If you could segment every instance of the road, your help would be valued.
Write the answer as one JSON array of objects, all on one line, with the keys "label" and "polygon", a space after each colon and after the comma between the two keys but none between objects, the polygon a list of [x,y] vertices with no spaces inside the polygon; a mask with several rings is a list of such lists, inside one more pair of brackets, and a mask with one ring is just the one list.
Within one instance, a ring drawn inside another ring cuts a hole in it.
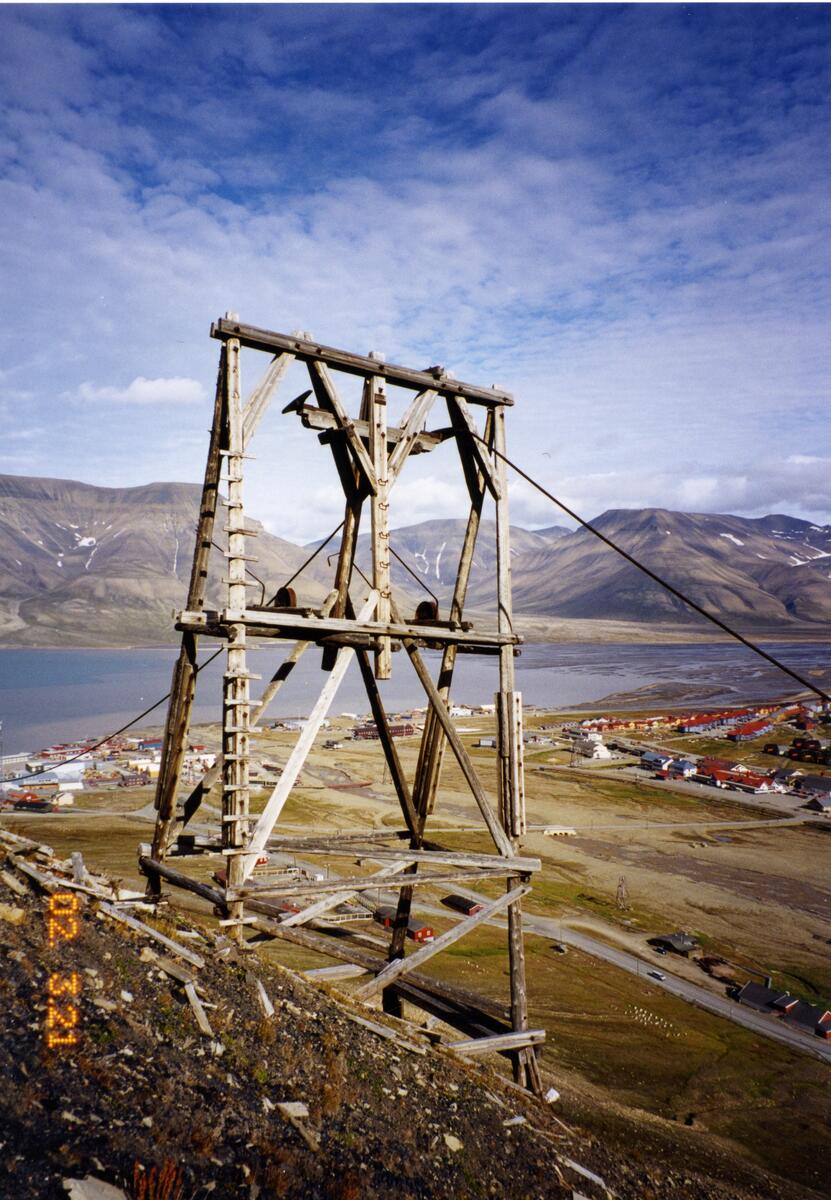
[{"label": "road", "polygon": [[779,1018],[756,1012],[727,998],[667,972],[662,964],[660,969],[665,978],[662,982],[646,975],[647,971],[657,969],[654,964],[568,927],[558,919],[554,919],[525,914],[523,918],[524,929],[580,949],[586,953],[643,978],[650,986],[659,987],[679,998],[743,1026],[753,1032],[780,1042],[792,1049],[808,1054],[831,1064],[831,1045],[814,1035],[804,1034],[786,1024]]}]

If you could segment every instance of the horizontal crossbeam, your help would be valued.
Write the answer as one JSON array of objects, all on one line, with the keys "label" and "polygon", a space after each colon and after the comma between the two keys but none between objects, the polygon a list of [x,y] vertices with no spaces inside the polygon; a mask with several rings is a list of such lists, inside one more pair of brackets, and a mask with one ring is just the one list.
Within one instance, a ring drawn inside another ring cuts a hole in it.
[{"label": "horizontal crossbeam", "polygon": [[234,889],[228,889],[225,895],[226,901],[240,900],[249,897],[277,897],[300,895],[312,896],[330,892],[353,891],[395,890],[407,887],[446,884],[451,882],[497,880],[503,876],[516,874],[509,860],[503,869],[486,871],[460,870],[428,874],[408,875],[402,880],[386,877],[382,880],[377,876],[341,877],[321,881],[291,880],[284,883],[268,883],[260,885],[248,885]]},{"label": "horizontal crossbeam", "polygon": [[[305,427],[326,433],[340,430],[339,423],[334,415],[313,406],[305,406],[296,410],[300,416]],[[423,432],[416,434],[411,452],[416,454],[429,452],[454,435],[452,430],[443,430],[439,432]],[[405,431],[397,427],[387,427],[387,440],[390,446],[395,446],[405,435]],[[369,422],[354,418],[352,424],[357,435],[363,438],[369,438]]]},{"label": "horizontal crossbeam", "polygon": [[334,369],[364,377],[381,376],[391,384],[415,390],[431,388],[443,396],[459,395],[470,402],[491,406],[511,406],[514,398],[508,392],[495,388],[488,389],[461,382],[441,372],[415,370],[302,339],[222,318],[212,324],[210,336],[225,341],[230,338],[238,339],[242,346],[273,354],[286,350],[302,361],[325,363]]},{"label": "horizontal crossbeam", "polygon": [[358,634],[377,637],[405,638],[459,645],[493,647],[521,644],[522,639],[519,635],[508,633],[489,633],[405,623],[350,620],[343,618],[306,617],[299,614],[246,609],[245,611],[183,610],[176,615],[176,628],[212,636],[227,637],[226,625],[240,624],[257,629],[260,636],[274,636],[314,642],[325,636],[335,634]]}]

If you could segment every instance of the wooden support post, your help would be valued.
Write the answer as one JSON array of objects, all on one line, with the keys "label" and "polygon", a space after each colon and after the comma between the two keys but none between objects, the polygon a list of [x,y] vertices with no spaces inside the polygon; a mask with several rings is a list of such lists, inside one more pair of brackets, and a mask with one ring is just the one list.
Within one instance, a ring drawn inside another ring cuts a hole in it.
[{"label": "wooden support post", "polygon": [[[157,816],[152,852],[153,859],[163,859],[168,852],[176,819],[176,802],[195,693],[198,638],[192,633],[184,633],[180,653],[174,668],[170,703],[165,730],[155,801]],[[226,382],[227,349],[223,345],[218,372],[211,435],[203,483],[193,560],[188,590],[188,608],[202,609],[205,602],[209,561],[217,506],[219,481],[222,458],[220,454],[222,429],[227,405]],[[159,877],[151,875],[148,879],[148,893],[159,895]]]},{"label": "wooden support post", "polygon": [[[246,627],[242,622],[228,627],[227,657],[223,694],[223,755],[222,844],[225,849],[240,850],[246,842],[249,807],[249,735],[250,695],[247,656]],[[228,562],[227,605],[230,612],[244,612],[246,608],[245,543],[243,497],[243,468],[244,436],[239,374],[239,343],[233,338],[226,343],[227,391],[228,398],[226,430]],[[228,889],[236,888],[243,883],[242,860],[238,855],[230,858],[228,866]],[[231,920],[242,921],[243,905],[234,902],[228,909]],[[243,931],[238,924],[236,932],[240,939]]]},{"label": "wooden support post", "polygon": [[[371,498],[372,562],[373,586],[378,593],[376,619],[387,624],[390,620],[391,582],[390,575],[389,528],[389,493],[387,423],[387,401],[384,378],[375,376],[366,381],[365,390],[369,415],[369,448],[376,486]],[[375,654],[375,678],[388,679],[391,673],[391,638],[383,637]]]},{"label": "wooden support post", "polygon": [[[493,444],[496,451],[494,466],[496,480],[497,620],[499,632],[513,632],[511,581],[510,536],[507,477],[504,457],[506,450],[504,409],[494,410]],[[511,1019],[514,1032],[527,1031],[528,1017],[521,898],[517,898],[508,908],[508,926],[511,998]],[[517,846],[513,823],[519,823],[524,802],[514,794],[516,751],[511,740],[508,756],[500,758],[500,763],[505,765],[499,774],[500,808],[514,854]],[[517,1052],[514,1062],[514,1080],[539,1094],[542,1084],[533,1049],[527,1048]],[[499,690],[505,697],[503,705],[513,713],[515,682],[513,648],[506,646],[500,648],[499,662],[500,680]],[[509,878],[506,886],[511,890],[516,881]]]}]

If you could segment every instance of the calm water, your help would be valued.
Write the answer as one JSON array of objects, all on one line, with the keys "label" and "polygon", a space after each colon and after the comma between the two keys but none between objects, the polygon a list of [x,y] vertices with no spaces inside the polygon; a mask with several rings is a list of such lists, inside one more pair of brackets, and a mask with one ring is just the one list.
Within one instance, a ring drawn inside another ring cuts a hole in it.
[{"label": "calm water", "polygon": [[[2,752],[7,755],[90,734],[101,736],[121,725],[168,692],[176,651],[168,650],[0,650],[0,712]],[[564,644],[527,645],[517,661],[517,684],[527,704],[559,706],[573,705],[655,684],[681,684],[717,690],[706,702],[750,701],[792,693],[799,686],[741,646],[699,644],[686,646]],[[270,709],[278,716],[308,713],[322,681],[319,651],[309,650]],[[461,656],[457,667],[453,695],[460,702],[478,703],[490,701],[496,688],[496,660]],[[796,670],[827,689],[831,680],[831,645],[778,645],[770,650]],[[394,657],[394,678],[380,686],[391,711],[424,704],[423,693],[403,652]],[[196,721],[218,717],[222,655],[201,675],[197,694]],[[368,707],[357,668],[352,665],[331,710],[364,713]],[[251,653],[252,669],[264,677],[252,687],[256,696],[282,659],[281,650],[269,647]],[[142,721],[141,729],[157,728],[164,720],[164,705]],[[435,667],[439,655],[428,652],[427,659]]]}]

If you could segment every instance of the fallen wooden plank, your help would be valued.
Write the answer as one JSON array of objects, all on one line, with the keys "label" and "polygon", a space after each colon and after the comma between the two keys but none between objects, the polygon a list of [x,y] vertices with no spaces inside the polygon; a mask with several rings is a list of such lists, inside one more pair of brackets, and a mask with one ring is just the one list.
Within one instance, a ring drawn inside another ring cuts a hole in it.
[{"label": "fallen wooden plank", "polygon": [[205,1035],[213,1038],[214,1034],[204,1009],[197,995],[194,983],[186,983],[184,990],[196,1018],[199,1029]]},{"label": "fallen wooden plank", "polygon": [[165,956],[153,954],[152,965],[183,984],[196,983],[196,977],[191,971]]},{"label": "fallen wooden plank", "polygon": [[52,847],[46,845],[14,833],[5,829],[0,831],[0,841],[7,844],[12,850],[13,854],[30,851],[37,852],[41,852],[50,856],[54,857],[54,851]]},{"label": "fallen wooden plank", "polygon": [[50,894],[61,889],[61,884],[49,874],[39,870],[23,859],[14,856],[11,861],[16,870],[24,874],[31,879],[43,890]]},{"label": "fallen wooden plank", "polygon": [[261,980],[256,976],[249,972],[246,977],[254,984],[259,1003],[266,1018],[270,1018],[274,1016],[275,1010],[271,1001]]},{"label": "fallen wooden plank", "polygon": [[99,905],[99,910],[119,922],[124,924],[147,937],[166,947],[185,961],[199,969],[205,968],[205,961],[202,957],[191,950],[179,944],[143,922],[121,911],[109,903],[103,902]]},{"label": "fallen wooden plank", "polygon": [[546,1030],[538,1029],[510,1033],[443,1043],[445,1047],[466,1056],[475,1056],[480,1054],[497,1053],[543,1043],[546,1037]]},{"label": "fallen wooden plank", "polygon": [[315,981],[323,981],[356,978],[369,973],[368,967],[344,963],[326,967],[308,969],[303,972],[305,978]]},{"label": "fallen wooden plank", "polygon": [[410,1052],[420,1055],[426,1055],[426,1048],[404,1038],[396,1031],[387,1026],[371,1021],[344,1008],[343,1013],[348,1019],[372,1032],[376,1035],[392,1042]]},{"label": "fallen wooden plank", "polygon": [[26,886],[22,884],[19,880],[8,871],[2,870],[0,873],[0,881],[10,890],[19,895],[26,895],[30,894]]}]

